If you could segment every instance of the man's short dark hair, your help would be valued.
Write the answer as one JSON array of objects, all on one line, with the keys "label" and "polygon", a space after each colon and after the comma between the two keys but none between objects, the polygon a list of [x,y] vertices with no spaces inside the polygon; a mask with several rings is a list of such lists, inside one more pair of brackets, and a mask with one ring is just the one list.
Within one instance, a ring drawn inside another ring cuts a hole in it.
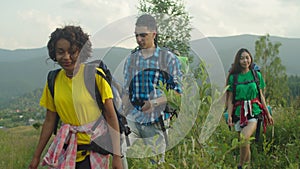
[{"label": "man's short dark hair", "polygon": [[136,22],[136,26],[144,26],[148,28],[149,30],[157,32],[157,26],[156,21],[154,17],[148,14],[144,14],[142,15],[138,18]]}]

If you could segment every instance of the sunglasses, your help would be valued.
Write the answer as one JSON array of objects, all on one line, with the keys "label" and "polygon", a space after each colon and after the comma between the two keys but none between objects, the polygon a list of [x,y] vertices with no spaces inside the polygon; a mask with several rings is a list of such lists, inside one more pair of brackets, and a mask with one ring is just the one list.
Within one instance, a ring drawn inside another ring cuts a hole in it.
[{"label": "sunglasses", "polygon": [[140,34],[135,34],[136,38],[139,36],[144,38],[145,37],[149,34],[147,33],[138,33]]}]

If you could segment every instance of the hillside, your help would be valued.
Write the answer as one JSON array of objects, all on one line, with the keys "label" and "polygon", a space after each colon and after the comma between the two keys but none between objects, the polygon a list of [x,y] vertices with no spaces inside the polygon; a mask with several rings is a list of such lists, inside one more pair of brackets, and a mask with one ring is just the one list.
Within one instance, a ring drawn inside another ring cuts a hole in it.
[{"label": "hillside", "polygon": [[[0,99],[0,103],[10,100],[12,97],[21,95],[34,90],[38,88],[43,88],[46,80],[47,73],[49,70],[59,68],[52,60],[48,59],[47,52],[46,48],[41,48],[39,49],[26,49],[10,51],[0,49],[0,77],[2,77],[0,80],[0,88],[1,92]],[[130,51],[129,49],[115,48],[109,49],[95,49],[93,52],[95,56],[106,55],[102,58],[109,67],[113,70],[117,65],[113,63],[120,63],[122,58],[127,55]]]},{"label": "hillside", "polygon": [[[209,38],[216,49],[227,71],[232,61],[233,63],[234,56],[239,48],[248,48],[254,57],[255,53],[255,41],[259,39],[259,36],[249,35],[239,35],[241,36],[219,37],[211,37]],[[285,67],[286,65],[287,74],[289,75],[293,75],[300,74],[300,69],[298,65],[298,61],[299,61],[297,49],[299,47],[300,43],[300,38],[288,38],[274,37],[274,36],[269,38],[272,43],[280,42],[282,44],[279,49],[280,53],[279,54],[280,59],[281,57],[282,63]]]},{"label": "hillside", "polygon": [[[53,63],[52,60],[48,60],[48,55],[47,50],[44,46],[43,48],[10,50],[0,49],[0,76],[2,77],[0,80],[0,89],[1,93],[0,98],[0,103],[10,100],[12,97],[21,95],[39,88],[43,88],[46,78],[47,72],[51,69],[59,67]],[[230,64],[232,63],[234,55],[239,48],[244,47],[248,48],[254,54],[255,41],[260,37],[252,35],[239,35],[241,36],[221,37],[210,37],[207,39],[202,39],[192,42],[201,47],[204,40],[209,40],[216,50],[224,66],[225,70],[228,70]],[[299,60],[296,51],[297,47],[300,43],[300,39],[293,39],[277,37],[270,37],[271,42],[279,42],[283,45],[280,48],[280,56],[282,59],[282,63],[286,66],[288,75],[296,74],[299,75],[300,69],[297,64]],[[111,48],[96,49],[92,52],[94,56],[102,56],[107,65],[113,70],[118,67],[118,73],[122,68],[122,64],[119,65],[130,52],[130,49],[120,48],[115,47]],[[116,76],[122,80],[119,72]],[[210,55],[204,52],[203,55]]]}]

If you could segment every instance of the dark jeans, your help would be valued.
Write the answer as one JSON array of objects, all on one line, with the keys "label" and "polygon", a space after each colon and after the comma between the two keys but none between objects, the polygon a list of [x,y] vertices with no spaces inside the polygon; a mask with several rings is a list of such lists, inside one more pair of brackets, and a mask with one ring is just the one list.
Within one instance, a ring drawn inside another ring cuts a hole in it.
[{"label": "dark jeans", "polygon": [[83,161],[77,162],[76,163],[76,169],[90,169],[91,168],[90,163],[90,156],[86,156],[86,157]]}]

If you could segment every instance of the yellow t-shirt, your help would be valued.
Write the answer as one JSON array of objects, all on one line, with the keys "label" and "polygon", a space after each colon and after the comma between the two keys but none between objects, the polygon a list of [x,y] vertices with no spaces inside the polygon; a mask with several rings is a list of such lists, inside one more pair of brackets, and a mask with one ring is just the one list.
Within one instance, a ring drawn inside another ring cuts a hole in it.
[{"label": "yellow t-shirt", "polygon": [[[92,97],[88,91],[85,85],[84,78],[84,65],[82,64],[79,69],[78,73],[71,79],[66,76],[63,69],[59,72],[55,80],[54,93],[54,100],[48,88],[47,81],[40,101],[40,105],[51,111],[58,113],[62,122],[68,124],[72,125],[79,126],[95,121],[101,114],[101,110],[99,110],[97,103]],[[98,87],[102,98],[102,102],[104,103],[106,99],[112,99],[113,97],[112,91],[109,85],[106,80],[99,75],[95,73],[95,77],[96,81]],[[84,133],[77,133],[78,140],[77,141],[78,144],[90,144],[90,136]],[[82,156],[80,152],[78,152],[76,161],[80,161],[84,159],[85,156]],[[103,72],[102,69],[97,68],[98,70]]]}]

